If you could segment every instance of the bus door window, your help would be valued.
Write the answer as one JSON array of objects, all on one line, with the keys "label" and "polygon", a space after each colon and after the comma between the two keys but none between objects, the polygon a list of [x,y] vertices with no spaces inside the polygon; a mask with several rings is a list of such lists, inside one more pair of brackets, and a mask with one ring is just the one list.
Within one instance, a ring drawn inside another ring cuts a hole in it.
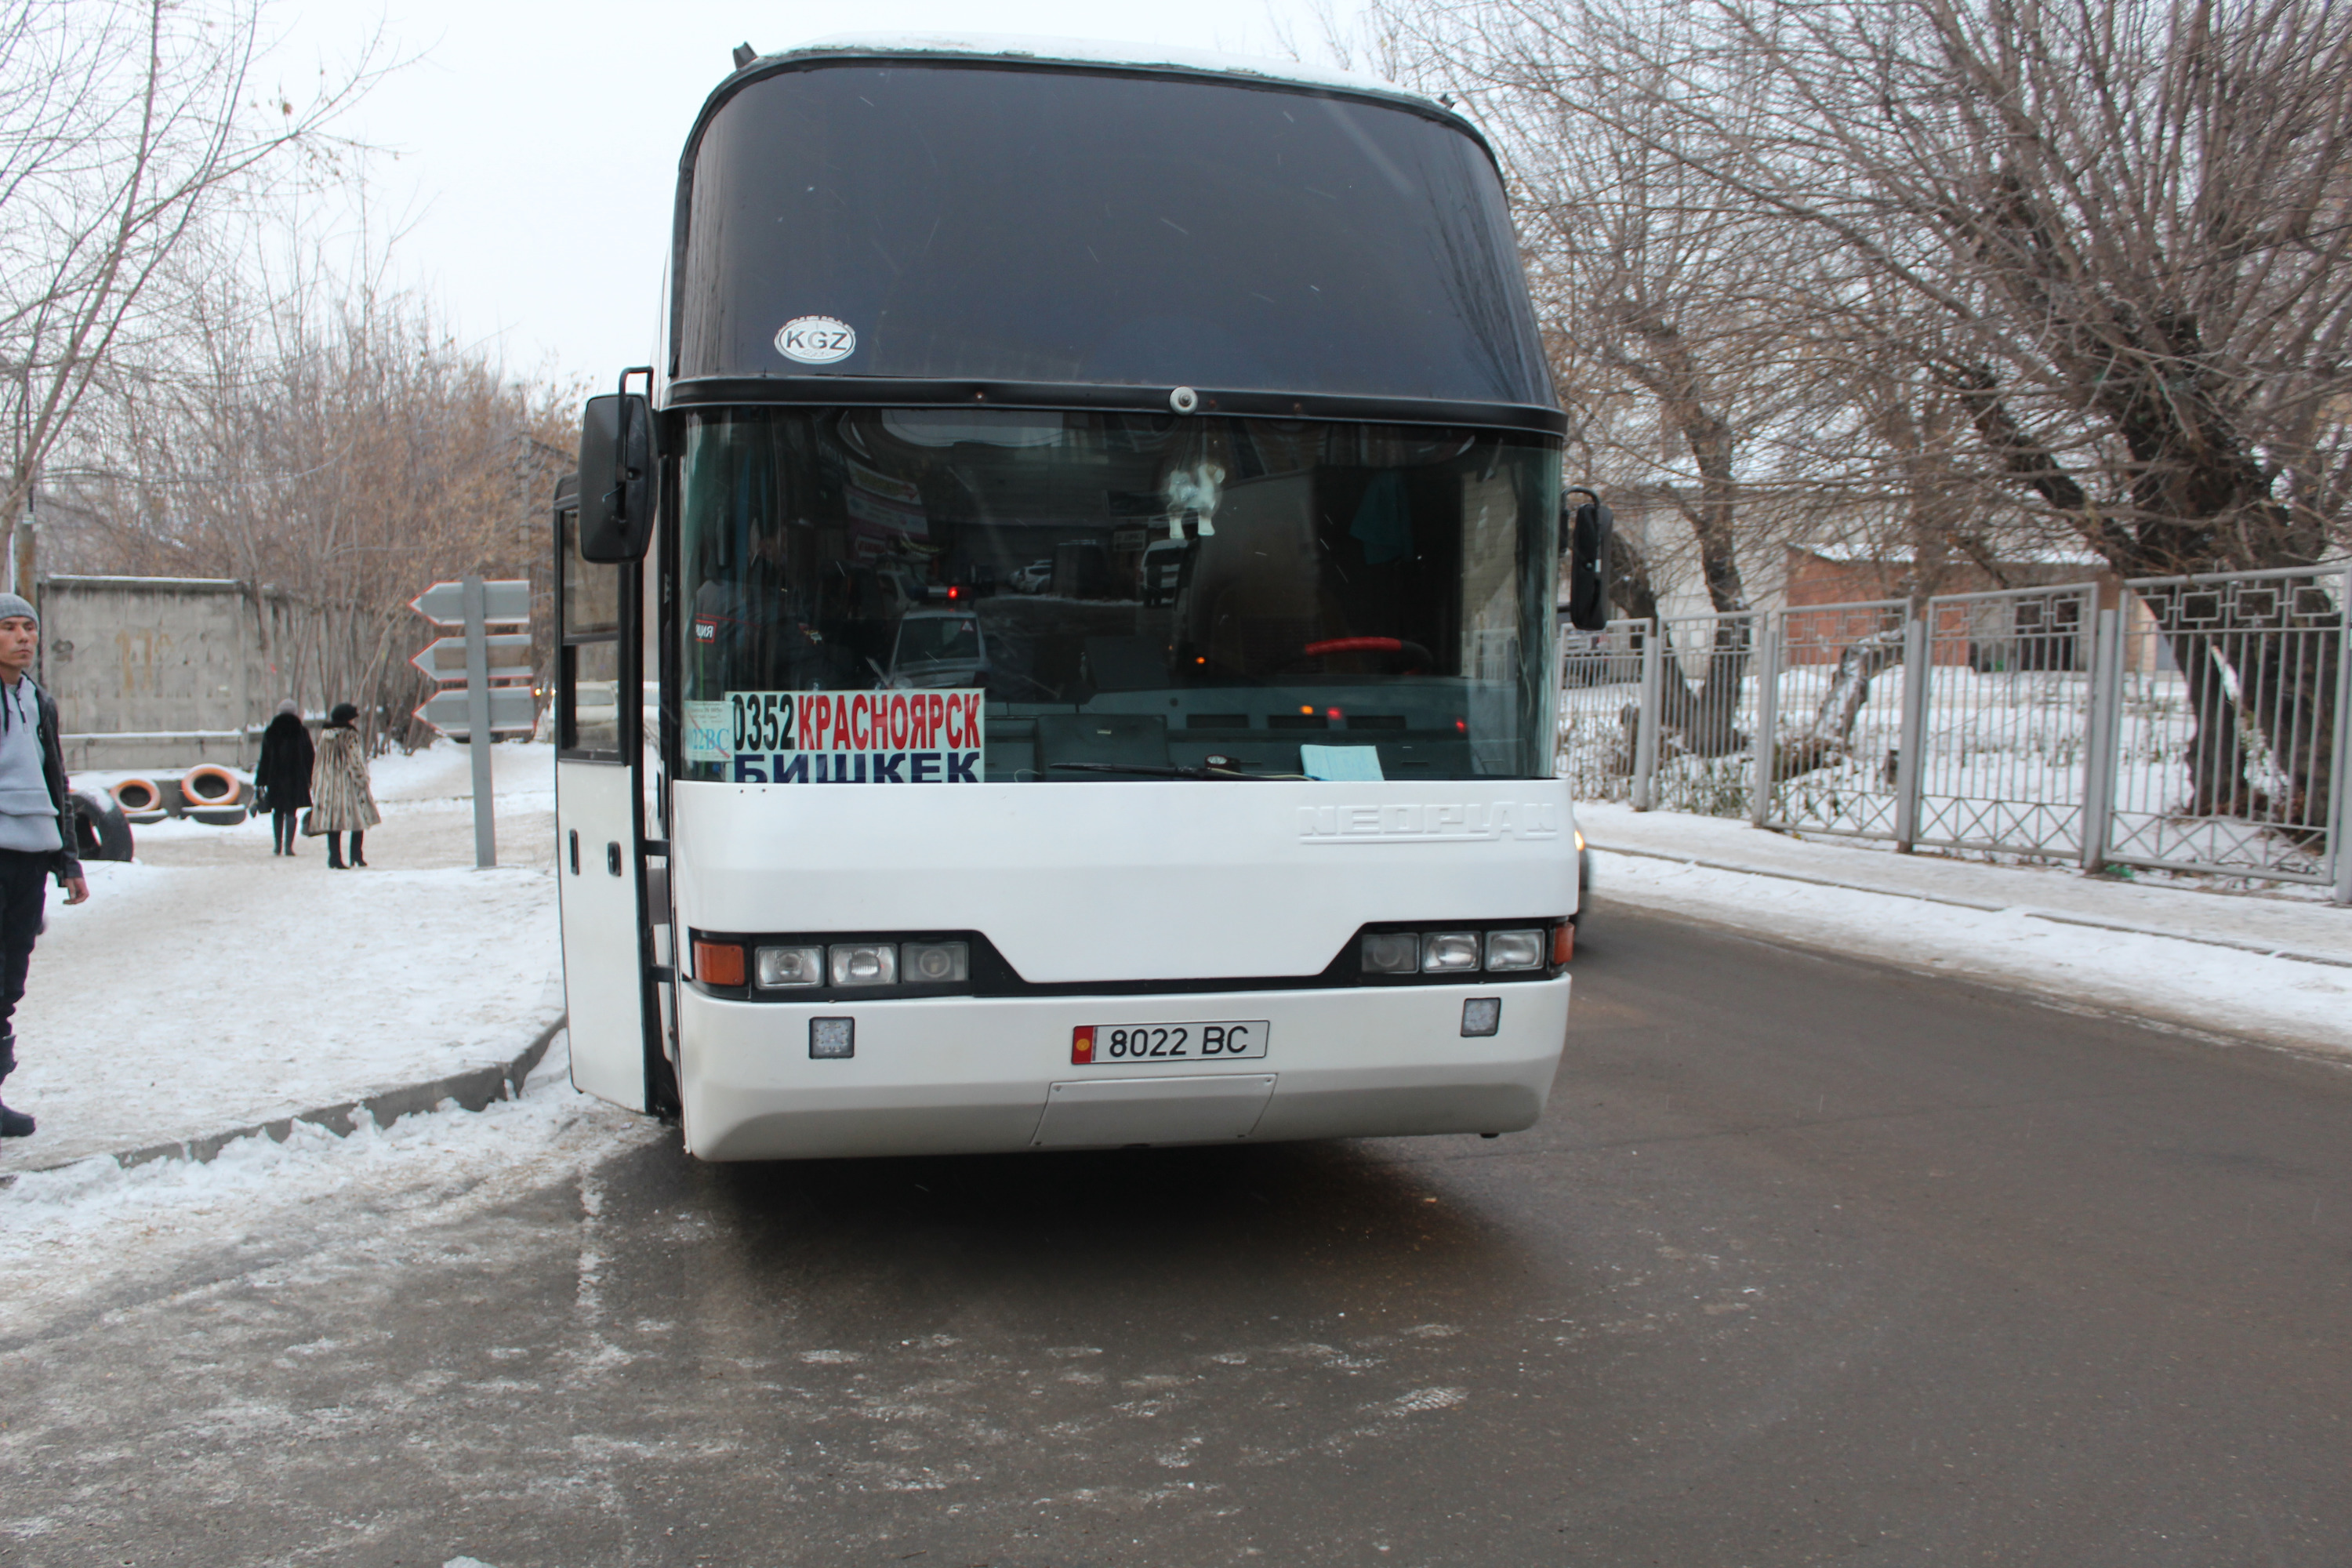
[{"label": "bus door window", "polygon": [[559,513],[562,580],[557,703],[559,751],[567,754],[617,761],[622,754],[621,653],[621,604],[624,566],[585,562],[578,549],[578,510],[574,508]]}]

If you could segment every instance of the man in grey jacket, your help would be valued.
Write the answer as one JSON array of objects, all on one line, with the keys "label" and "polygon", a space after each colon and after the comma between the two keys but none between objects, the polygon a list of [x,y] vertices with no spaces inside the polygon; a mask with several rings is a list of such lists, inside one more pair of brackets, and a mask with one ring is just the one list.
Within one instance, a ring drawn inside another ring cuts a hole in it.
[{"label": "man in grey jacket", "polygon": [[[78,856],[72,800],[64,770],[57,704],[28,678],[38,647],[38,618],[32,605],[18,595],[0,593],[0,1080],[16,1066],[13,1014],[25,991],[31,952],[42,925],[47,877],[54,875],[68,890],[67,903],[79,905],[89,894]],[[0,1137],[26,1137],[35,1131],[35,1118],[0,1105]]]}]

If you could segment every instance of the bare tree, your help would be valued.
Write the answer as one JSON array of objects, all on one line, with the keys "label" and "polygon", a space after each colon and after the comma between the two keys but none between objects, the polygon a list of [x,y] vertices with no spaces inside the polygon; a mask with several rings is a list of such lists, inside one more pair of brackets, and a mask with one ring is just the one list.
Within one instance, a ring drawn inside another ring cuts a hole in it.
[{"label": "bare tree", "polygon": [[[1612,139],[1683,176],[1643,198],[1682,225],[1772,219],[1792,260],[1737,300],[1797,331],[1824,317],[1876,318],[1881,342],[1935,342],[1913,353],[1967,409],[1984,451],[2012,487],[2055,511],[2121,571],[2142,573],[2307,563],[2342,534],[2352,447],[2352,33],[2325,0],[1841,0],[1799,5],[1763,0],[1502,0],[1469,6],[1393,0],[1392,26],[1412,26],[1433,68],[1474,78],[1481,90],[1583,121],[1563,142]],[[1506,108],[1488,118],[1515,143],[1531,140],[1527,114]],[[1720,278],[1692,277],[1701,295],[1684,309],[1723,307]],[[1807,265],[1819,242],[1841,254],[1835,269]]]},{"label": "bare tree", "polygon": [[[2110,5],[1882,0],[1867,5],[1766,12],[1720,7],[1722,46],[1769,59],[1787,105],[1786,128],[1769,153],[1734,145],[1712,124],[1697,141],[1699,164],[1751,197],[1839,237],[1858,260],[1948,329],[1953,346],[1936,367],[2002,472],[2126,575],[2305,565],[2343,542],[2352,450],[2352,33],[2322,0],[2131,0]],[[2253,805],[2242,716],[2276,707],[2322,712],[2334,659],[2323,638],[2215,638],[2192,623],[2164,624],[2199,722],[2192,810],[2239,814]],[[2331,737],[2315,730],[2271,739],[2274,763],[2298,797],[2325,792]],[[2308,642],[2316,659],[2286,667],[2276,650]],[[1907,243],[1874,239],[1871,226],[1908,225]],[[2296,595],[2279,596],[2281,627],[2297,616]]]},{"label": "bare tree", "polygon": [[326,127],[373,78],[367,61],[297,103],[282,92],[259,93],[255,72],[265,47],[257,0],[192,7],[162,0],[0,0],[0,550],[7,549],[43,467],[92,402],[149,354],[168,353],[179,335],[187,253],[222,208],[281,170],[287,153],[331,154]]},{"label": "bare tree", "polygon": [[1703,679],[1690,683],[1678,658],[1667,661],[1662,719],[1681,747],[1703,755],[1723,755],[1746,743],[1733,724],[1749,656],[1748,591],[1740,557],[1770,547],[1775,533],[1752,501],[1758,464],[1749,448],[1788,418],[1794,387],[1785,324],[1759,313],[1765,274],[1790,263],[1787,227],[1727,206],[1709,181],[1651,144],[1668,132],[1661,110],[1628,99],[1625,109],[1653,118],[1651,142],[1612,133],[1585,111],[1591,87],[1549,34],[1556,18],[1524,9],[1465,9],[1393,0],[1373,12],[1385,68],[1454,98],[1490,132],[1511,182],[1525,254],[1583,476],[1610,488],[1626,505],[1613,597],[1633,615],[1654,614],[1661,573],[1676,565],[1656,518],[1662,509],[1688,533],[1687,555],[1712,609],[1728,616],[1712,629]]},{"label": "bare tree", "polygon": [[[2057,525],[2126,576],[2311,564],[2347,542],[2352,442],[2352,30],[2326,0],[1390,0],[1387,21],[1440,76],[1450,68],[1495,97],[1580,118],[1580,141],[1613,137],[1679,176],[1669,184],[1677,221],[1769,222],[1796,260],[1737,295],[1702,276],[1685,310],[1738,307],[1785,324],[1788,364],[1807,364],[1805,416],[1748,429],[1749,442],[1783,434],[1797,462],[1858,497],[1877,489],[1911,536],[1914,595],[1943,552],[1991,559],[1993,533],[2012,520]],[[2315,710],[2334,658],[2315,640],[2309,668],[2250,667],[2193,626],[2165,625],[2200,718],[2198,810],[2233,810],[2248,803],[2238,711],[2291,686]],[[2298,794],[2325,789],[2327,736],[2313,734],[2275,758]],[[1526,109],[1486,117],[1514,142],[1530,133]]]},{"label": "bare tree", "polygon": [[218,280],[194,313],[194,363],[169,382],[145,385],[112,422],[110,447],[73,478],[68,494],[79,524],[62,544],[80,570],[236,578],[255,596],[282,690],[315,707],[347,699],[361,705],[370,734],[414,743],[409,712],[430,690],[406,659],[435,634],[406,605],[432,580],[467,574],[530,578],[550,593],[547,513],[556,479],[570,467],[578,391],[511,377],[488,353],[454,342],[425,300],[310,269],[255,285],[234,276]]}]

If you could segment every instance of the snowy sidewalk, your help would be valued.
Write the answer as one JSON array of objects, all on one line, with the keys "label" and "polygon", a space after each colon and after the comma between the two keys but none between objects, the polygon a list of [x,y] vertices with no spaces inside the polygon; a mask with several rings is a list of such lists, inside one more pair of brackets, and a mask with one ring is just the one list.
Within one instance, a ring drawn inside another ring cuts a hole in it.
[{"label": "snowy sidewalk", "polygon": [[[1792,940],[2036,992],[2053,1000],[2129,1012],[2308,1048],[2352,1052],[2352,911],[2310,899],[2274,899],[2091,879],[2062,867],[2003,866],[1798,838],[1719,819],[1590,803],[1578,805],[1579,823],[1596,853],[1594,894],[1600,900],[1650,906]],[[1605,909],[1593,917],[1591,937],[1605,942]]]},{"label": "snowy sidewalk", "polygon": [[412,757],[379,759],[373,771],[384,823],[367,836],[368,869],[329,871],[323,840],[305,840],[293,860],[271,856],[267,819],[228,828],[173,822],[137,829],[138,862],[89,865],[93,899],[71,909],[54,889],[17,1026],[20,1065],[0,1094],[40,1121],[37,1135],[0,1145],[0,1173],[218,1133],[474,1068],[509,1064],[557,1019],[562,1008],[551,848],[552,757],[546,746],[497,746],[500,868],[474,871],[465,754],[446,744]]}]

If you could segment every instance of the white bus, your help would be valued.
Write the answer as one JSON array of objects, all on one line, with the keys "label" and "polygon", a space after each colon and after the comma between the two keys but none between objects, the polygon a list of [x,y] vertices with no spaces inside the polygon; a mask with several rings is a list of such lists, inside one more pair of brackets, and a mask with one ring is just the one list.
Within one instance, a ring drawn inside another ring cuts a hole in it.
[{"label": "white bus", "polygon": [[[844,42],[740,61],[702,109],[682,158],[660,359],[586,409],[578,489],[559,497],[558,872],[574,1082],[624,1107],[677,1116],[695,1156],[746,1160],[1516,1131],[1540,1116],[1564,1039],[1580,842],[1566,787],[1550,776],[1562,430],[1492,154],[1448,109],[1377,84],[1224,59],[1109,61],[1071,46]],[[594,704],[646,682],[653,703]]]}]

